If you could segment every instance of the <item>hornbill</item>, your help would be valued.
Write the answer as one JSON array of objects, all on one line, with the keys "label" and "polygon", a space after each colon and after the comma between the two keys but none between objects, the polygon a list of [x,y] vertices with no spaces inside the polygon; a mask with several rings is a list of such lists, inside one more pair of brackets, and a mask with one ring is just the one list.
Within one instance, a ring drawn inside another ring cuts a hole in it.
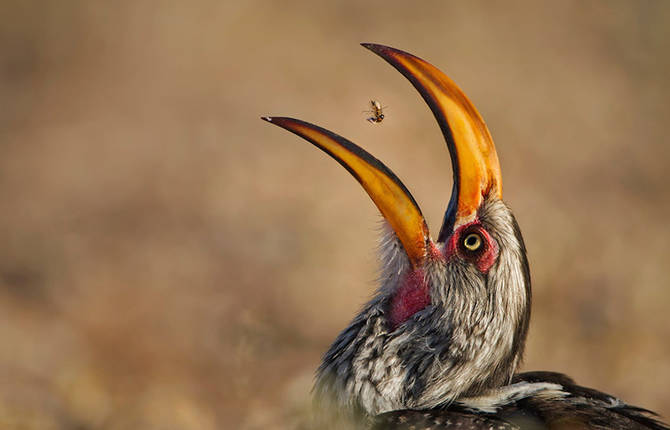
[{"label": "hornbill", "polygon": [[334,158],[356,178],[379,209],[385,221],[380,249],[381,271],[379,290],[328,349],[317,372],[314,395],[326,421],[351,424],[355,428],[399,429],[458,428],[556,428],[621,429],[640,428],[669,429],[650,411],[629,405],[608,394],[580,386],[562,374],[547,372],[514,373],[521,362],[529,323],[531,299],[530,274],[522,235],[512,212],[502,199],[502,182],[498,158],[489,130],[471,102],[449,77],[427,62],[401,50],[366,42],[362,45],[387,61],[413,84],[431,109],[441,129],[451,157],[454,178],[452,192],[437,241],[432,239],[418,204],[398,177],[383,163],[352,142],[328,130],[300,120],[283,117],[262,117],[267,121],[304,138]]}]

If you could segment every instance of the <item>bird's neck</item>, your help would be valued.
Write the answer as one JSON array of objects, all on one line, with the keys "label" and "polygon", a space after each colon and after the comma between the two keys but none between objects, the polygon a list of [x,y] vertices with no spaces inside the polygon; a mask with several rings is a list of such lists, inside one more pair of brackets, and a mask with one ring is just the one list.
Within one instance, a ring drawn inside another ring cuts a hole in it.
[{"label": "bird's neck", "polygon": [[[508,383],[521,359],[525,337],[525,328],[519,328],[519,322],[502,313],[497,313],[496,297],[489,303],[470,303],[470,307],[459,309],[458,315],[432,303],[414,314],[411,318],[394,328],[392,296],[379,296],[372,300],[338,337],[325,355],[317,375],[315,395],[326,407],[339,412],[352,413],[360,411],[369,416],[392,410],[432,408],[451,403],[462,396],[476,396],[491,388]],[[451,299],[455,297],[468,292],[452,292]]]}]

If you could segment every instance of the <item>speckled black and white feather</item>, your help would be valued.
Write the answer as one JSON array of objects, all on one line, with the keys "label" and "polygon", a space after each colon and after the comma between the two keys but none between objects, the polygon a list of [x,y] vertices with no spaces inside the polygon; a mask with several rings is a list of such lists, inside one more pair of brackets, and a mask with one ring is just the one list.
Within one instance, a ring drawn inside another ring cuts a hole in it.
[{"label": "speckled black and white feather", "polygon": [[538,430],[556,429],[565,430],[669,430],[668,426],[659,421],[653,412],[627,404],[613,396],[589,388],[578,386],[569,378],[562,374],[550,372],[530,372],[516,375],[511,385],[493,390],[477,399],[477,404],[485,409],[480,409],[474,404],[464,405],[470,400],[462,399],[448,406],[421,411],[413,410],[394,411],[376,416],[371,427],[374,430],[436,430],[459,429],[484,430],[499,429]]},{"label": "speckled black and white feather", "polygon": [[530,285],[523,242],[511,212],[500,200],[488,199],[478,213],[479,220],[499,244],[501,252],[488,274],[481,274],[475,267],[458,259],[428,259],[423,268],[430,292],[431,303],[395,329],[388,323],[388,303],[410,268],[406,255],[394,233],[384,228],[380,253],[382,263],[380,273],[381,285],[376,295],[339,336],[325,355],[317,376],[315,393],[318,400],[332,409],[353,413],[360,412],[371,416],[396,409],[418,408],[425,409],[447,404],[461,396],[474,396],[490,388],[508,383],[522,356],[529,315]]}]

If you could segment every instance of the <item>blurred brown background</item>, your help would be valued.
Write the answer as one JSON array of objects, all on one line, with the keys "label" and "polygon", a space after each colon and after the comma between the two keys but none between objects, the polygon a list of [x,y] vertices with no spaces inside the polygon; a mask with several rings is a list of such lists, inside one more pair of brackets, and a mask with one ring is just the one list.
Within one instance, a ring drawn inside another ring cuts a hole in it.
[{"label": "blurred brown background", "polygon": [[[357,45],[364,41],[388,44],[417,54],[447,72],[475,102],[494,134],[502,164],[506,199],[515,210],[529,248],[534,284],[534,307],[525,369],[557,370],[670,417],[670,275],[670,213],[668,124],[670,117],[670,1],[365,2],[83,1],[0,3],[0,427],[30,429],[293,429],[308,404],[312,375],[324,350],[374,290],[377,211],[365,194],[341,167],[295,136],[258,120],[260,115],[288,115],[315,122],[353,139],[389,165],[414,193],[435,233],[450,193],[451,175],[448,153],[431,113],[408,82],[380,59]],[[362,112],[371,97],[388,106],[383,125],[370,125]]]}]

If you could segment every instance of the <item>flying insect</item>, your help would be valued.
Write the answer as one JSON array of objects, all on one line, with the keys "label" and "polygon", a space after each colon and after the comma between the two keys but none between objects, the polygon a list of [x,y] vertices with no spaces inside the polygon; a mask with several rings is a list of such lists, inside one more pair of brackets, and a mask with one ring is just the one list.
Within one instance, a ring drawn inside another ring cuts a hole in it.
[{"label": "flying insect", "polygon": [[381,123],[384,119],[383,109],[387,106],[382,107],[381,102],[374,100],[370,100],[370,105],[371,109],[363,112],[371,114],[371,116],[366,120],[372,123]]}]

